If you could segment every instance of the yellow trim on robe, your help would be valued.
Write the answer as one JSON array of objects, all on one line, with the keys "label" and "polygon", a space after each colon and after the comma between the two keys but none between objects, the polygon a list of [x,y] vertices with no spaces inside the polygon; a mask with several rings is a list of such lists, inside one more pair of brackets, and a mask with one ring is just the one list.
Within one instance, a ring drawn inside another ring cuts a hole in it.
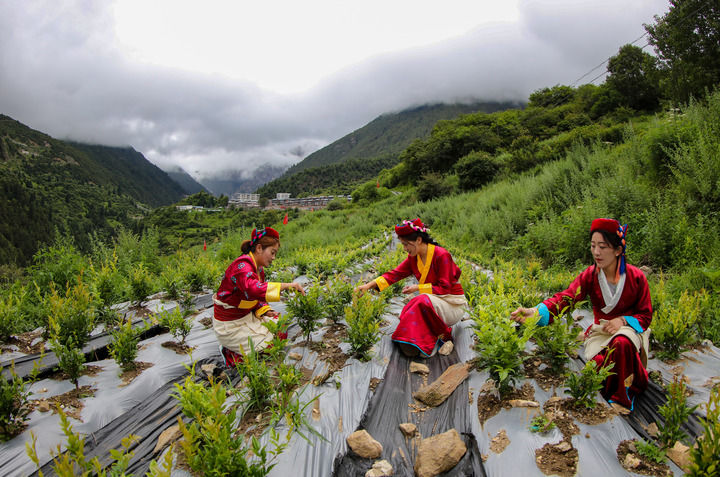
[{"label": "yellow trim on robe", "polygon": [[255,315],[259,320],[262,316],[264,314],[272,308],[268,305],[266,305],[262,307],[255,311]]},{"label": "yellow trim on robe", "polygon": [[[257,264],[253,254],[252,252],[248,252],[248,254],[252,261],[255,268],[256,272],[258,272],[259,272]],[[258,273],[258,277],[259,275],[259,273]]]},{"label": "yellow trim on robe", "polygon": [[431,264],[435,249],[435,245],[431,244],[428,244],[426,260],[424,264],[419,255],[417,257],[417,267],[421,274],[421,276],[418,283],[422,286],[425,282],[425,280],[430,269]]},{"label": "yellow trim on robe", "polygon": [[384,277],[380,276],[374,280],[377,286],[379,291],[381,292],[389,286],[388,282],[387,281]]},{"label": "yellow trim on robe", "polygon": [[280,301],[280,297],[281,283],[277,282],[268,282],[266,292],[266,302]]},{"label": "yellow trim on robe", "polygon": [[241,300],[241,301],[237,307],[237,308],[242,309],[250,309],[254,307],[258,302],[257,300],[251,301]]},{"label": "yellow trim on robe", "polygon": [[420,284],[419,287],[419,293],[424,294],[432,294],[432,284]]}]

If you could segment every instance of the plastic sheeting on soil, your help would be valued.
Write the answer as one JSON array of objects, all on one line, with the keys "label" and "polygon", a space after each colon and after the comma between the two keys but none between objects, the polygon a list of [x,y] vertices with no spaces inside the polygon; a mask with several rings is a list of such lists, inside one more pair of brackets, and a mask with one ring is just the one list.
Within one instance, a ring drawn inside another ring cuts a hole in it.
[{"label": "plastic sheeting on soil", "polygon": [[[359,428],[367,429],[384,447],[382,458],[392,463],[396,476],[412,475],[417,442],[402,435],[398,428],[400,422],[415,422],[423,438],[456,428],[469,450],[459,465],[443,475],[468,476],[542,475],[535,462],[535,451],[547,443],[558,443],[563,437],[557,429],[543,435],[529,432],[530,421],[542,409],[522,408],[504,409],[481,425],[478,416],[477,402],[479,391],[488,378],[487,372],[471,371],[469,378],[441,406],[421,412],[411,412],[412,395],[423,383],[422,377],[408,373],[410,360],[396,352],[390,338],[406,298],[394,298],[383,317],[388,323],[370,361],[362,362],[350,358],[342,369],[320,386],[307,385],[301,392],[301,400],[306,402],[317,396],[319,416],[307,409],[307,420],[322,438],[306,432],[307,440],[296,433],[270,475],[340,476],[363,475],[374,461],[359,458],[347,450],[346,437]],[[163,347],[162,343],[172,339],[168,333],[142,340],[137,360],[154,363],[127,386],[121,386],[118,365],[108,358],[91,363],[104,369],[97,375],[80,377],[80,385],[90,384],[96,389],[95,396],[83,399],[82,422],[71,419],[74,429],[86,435],[86,456],[97,456],[106,463],[109,448],[117,448],[121,439],[131,433],[141,435],[129,468],[134,475],[142,475],[160,454],[153,454],[158,434],[176,422],[179,411],[171,394],[174,384],[186,375],[191,358]],[[652,385],[636,402],[636,411],[629,417],[615,416],[603,423],[591,426],[576,422],[581,431],[570,439],[579,456],[577,475],[629,475],[617,460],[616,448],[623,439],[648,438],[643,426],[653,421],[662,422],[656,408],[666,401],[662,388]],[[0,446],[0,475],[25,476],[37,470],[25,453],[25,443],[30,441],[30,430],[39,438],[36,446],[45,475],[49,475],[50,449],[65,441],[57,414],[32,411],[27,431]],[[664,381],[670,381],[681,365],[693,394],[687,400],[691,403],[707,402],[709,380],[720,371],[720,354],[714,346],[685,354],[681,362],[670,365],[651,359],[649,369],[661,371]],[[473,358],[471,321],[462,321],[453,328],[455,349],[449,357],[438,356],[425,360],[414,358],[430,366],[429,383],[452,363],[469,361]],[[209,307],[197,315],[187,343],[193,347],[192,360],[220,363],[218,347],[213,331],[199,322],[213,314]],[[296,366],[313,369],[313,377],[325,374],[328,366],[317,353],[296,344],[302,340],[297,327],[293,325],[288,351],[303,355]],[[45,398],[66,392],[74,386],[68,382],[45,378],[32,385],[33,399]],[[504,429],[510,442],[503,452],[496,453],[490,449],[491,439]],[[553,390],[545,391],[531,379],[526,379],[534,387],[535,399],[542,406],[553,394]],[[700,429],[696,416],[684,428],[693,437],[697,437]],[[584,363],[576,358],[570,365],[576,372]],[[321,341],[325,328],[313,334],[313,341]],[[374,392],[371,388],[373,378],[383,380]],[[671,464],[672,473],[680,476],[683,471]],[[187,476],[185,471],[175,470],[173,476]],[[205,297],[199,306],[210,306],[209,300]],[[273,307],[283,313],[284,305],[278,304]],[[562,388],[554,392],[562,396]]]}]

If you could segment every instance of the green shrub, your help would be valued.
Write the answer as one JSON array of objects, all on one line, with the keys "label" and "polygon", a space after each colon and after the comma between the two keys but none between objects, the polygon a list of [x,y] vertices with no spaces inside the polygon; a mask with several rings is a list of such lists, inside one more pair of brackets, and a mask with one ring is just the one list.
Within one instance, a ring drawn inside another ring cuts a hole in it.
[{"label": "green shrub", "polygon": [[604,381],[612,374],[612,369],[615,363],[607,363],[610,352],[606,357],[606,364],[598,369],[597,363],[593,360],[587,361],[584,367],[579,374],[575,373],[570,373],[567,378],[565,383],[567,387],[565,393],[570,394],[575,401],[576,405],[587,408],[594,408],[596,404],[595,395],[602,389]]},{"label": "green shrub", "polygon": [[78,380],[84,369],[85,357],[81,350],[76,347],[71,339],[67,344],[63,344],[55,340],[51,340],[51,347],[53,351],[58,359],[58,366],[62,372],[66,374],[71,382],[72,382],[78,390],[79,386]]},{"label": "green shrub", "polygon": [[353,296],[353,285],[339,276],[335,276],[333,279],[327,282],[324,288],[323,305],[326,311],[326,317],[337,323],[344,313],[345,306],[352,302]]},{"label": "green shrub", "polygon": [[23,378],[17,375],[13,363],[10,369],[10,379],[6,378],[2,372],[4,368],[0,367],[0,441],[6,441],[18,434],[25,428],[25,423],[28,419],[28,415],[32,410],[29,401],[29,396],[32,394],[29,389],[31,385],[35,380],[39,369],[37,363],[35,365],[28,382],[24,382]]},{"label": "green shrub", "polygon": [[170,311],[164,311],[160,313],[159,320],[160,325],[169,329],[175,340],[182,344],[185,344],[186,337],[191,332],[193,324],[193,320],[186,316],[185,317],[179,306]]},{"label": "green shrub", "polygon": [[514,386],[517,380],[523,377],[523,363],[527,358],[524,353],[525,345],[534,334],[536,330],[537,316],[527,319],[522,327],[522,333],[517,333],[514,323],[508,318],[509,310],[513,309],[512,305],[515,301],[514,296],[505,293],[504,289],[501,285],[497,293],[476,296],[472,305],[471,314],[474,321],[473,326],[475,337],[475,344],[474,349],[477,355],[477,365],[479,369],[487,369],[501,396],[505,396]]},{"label": "green shrub", "polygon": [[130,272],[130,296],[132,301],[134,301],[136,306],[141,306],[143,301],[151,294],[153,290],[152,279],[150,274],[146,268],[141,262],[135,266],[133,266]]},{"label": "green shrub", "polygon": [[237,365],[238,369],[245,377],[246,390],[243,391],[245,403],[251,408],[263,411],[271,405],[274,392],[274,387],[270,369],[267,365],[261,354],[255,351],[252,340],[248,339],[249,351],[243,355],[243,362]]},{"label": "green shrub", "polygon": [[454,167],[458,177],[460,190],[470,190],[477,189],[492,181],[499,171],[499,166],[490,154],[482,151],[478,152],[473,151],[459,160]]},{"label": "green shrub", "polygon": [[12,292],[5,296],[0,296],[0,341],[6,342],[15,331],[18,324],[22,323],[23,319],[19,306],[19,299]]},{"label": "green shrub", "polygon": [[[567,300],[568,305],[561,307],[560,312],[551,325],[543,327],[539,327],[535,334],[535,339],[537,346],[536,354],[547,362],[550,370],[554,374],[561,374],[565,370],[565,366],[569,359],[569,355],[576,352],[580,344],[577,337],[579,328],[575,326],[571,313],[574,308],[572,300]],[[576,293],[580,293],[579,287]]]},{"label": "green shrub", "polygon": [[76,248],[71,238],[60,238],[52,245],[37,252],[33,258],[33,264],[29,269],[30,280],[35,282],[43,294],[48,293],[54,288],[64,289],[75,286],[81,273],[87,266],[86,260]]},{"label": "green shrub", "polygon": [[184,285],[180,276],[179,275],[177,270],[169,268],[165,268],[160,274],[160,286],[165,291],[167,299],[174,300],[179,298]]},{"label": "green shrub", "polygon": [[[425,201],[449,195],[454,192],[456,186],[450,176],[438,173],[431,172],[423,175],[417,184],[417,192],[418,200]],[[456,177],[454,182],[457,182]]]},{"label": "green shrub", "polygon": [[321,295],[322,289],[318,286],[314,286],[307,290],[305,295],[297,293],[291,296],[287,302],[287,311],[295,320],[303,332],[305,339],[309,342],[311,333],[317,329],[324,314],[323,306],[321,302]]},{"label": "green shrub", "polygon": [[675,304],[670,301],[664,291],[664,282],[661,278],[654,298],[660,304],[655,311],[652,323],[652,332],[651,337],[654,343],[660,348],[656,353],[659,358],[667,360],[677,359],[682,351],[698,341],[697,332],[697,325],[700,314],[700,300],[696,294],[691,295],[685,290]]},{"label": "green shrub", "polygon": [[672,382],[668,384],[667,388],[668,394],[668,399],[666,403],[658,409],[659,414],[664,418],[664,424],[659,426],[660,433],[658,439],[664,448],[671,448],[677,441],[688,437],[681,427],[698,406],[687,407],[685,395],[686,387],[685,383],[676,376]]},{"label": "green shrub", "polygon": [[137,356],[138,352],[137,346],[139,339],[130,322],[124,322],[116,329],[111,332],[112,337],[112,341],[109,346],[110,354],[123,371],[135,369],[136,365],[135,360]]},{"label": "green shrub", "polygon": [[364,362],[369,359],[368,352],[380,338],[378,307],[376,304],[381,299],[375,299],[368,293],[359,296],[355,296],[352,301],[352,305],[345,307],[345,318],[348,325],[347,331],[348,335],[347,342],[350,343],[352,353]]},{"label": "green shrub", "polygon": [[[61,427],[67,439],[66,450],[61,453],[59,445],[57,451],[51,451],[52,461],[52,468],[55,474],[61,477],[70,477],[94,475],[100,477],[124,477],[131,458],[135,454],[129,450],[139,441],[141,437],[131,434],[121,440],[122,451],[116,450],[109,451],[113,462],[109,467],[106,463],[102,464],[97,457],[87,460],[84,447],[85,439],[78,433],[74,432],[72,426],[63,410],[58,407],[61,423]],[[26,453],[38,468],[38,475],[42,477],[44,473],[40,472],[40,464],[36,448],[37,437],[31,432],[31,443],[26,443]],[[151,468],[157,469],[157,464],[153,461]],[[162,475],[157,473],[151,475]]]},{"label": "green shrub", "polygon": [[653,443],[643,440],[635,441],[635,446],[639,454],[644,457],[658,464],[664,464],[667,460],[666,456],[663,450]]},{"label": "green shrub", "polygon": [[706,417],[701,420],[704,431],[704,435],[697,439],[695,445],[690,448],[690,457],[691,459],[690,468],[687,475],[691,477],[717,477],[720,473],[720,462],[717,457],[720,456],[720,387],[716,386],[711,391],[708,403],[705,404],[706,412]]},{"label": "green shrub", "polygon": [[253,436],[248,444],[244,435],[236,435],[235,429],[239,420],[238,405],[227,403],[227,389],[218,382],[212,382],[207,386],[194,381],[192,376],[188,376],[183,384],[175,384],[176,390],[173,396],[179,401],[183,414],[191,420],[187,425],[178,417],[178,422],[184,437],[181,444],[185,460],[193,471],[201,475],[214,476],[236,475],[241,476],[266,476],[274,466],[273,462],[286,448],[287,442],[281,444],[277,432],[271,428],[270,443],[273,448],[269,451]]},{"label": "green shrub", "polygon": [[530,431],[538,433],[545,433],[555,428],[556,424],[551,420],[548,419],[546,413],[542,413],[532,418],[530,425]]},{"label": "green shrub", "polygon": [[96,313],[95,304],[87,286],[80,282],[71,288],[68,288],[64,296],[59,295],[53,290],[52,295],[48,297],[49,314],[49,334],[60,344],[67,347],[71,342],[73,347],[83,348],[89,339],[90,334],[94,328]]}]

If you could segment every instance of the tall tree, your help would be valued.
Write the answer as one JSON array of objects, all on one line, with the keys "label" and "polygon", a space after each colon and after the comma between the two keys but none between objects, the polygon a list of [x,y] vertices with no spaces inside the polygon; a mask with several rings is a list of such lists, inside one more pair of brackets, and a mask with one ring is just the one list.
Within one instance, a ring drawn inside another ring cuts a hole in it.
[{"label": "tall tree", "polygon": [[678,102],[685,102],[692,96],[702,96],[706,88],[711,89],[720,82],[720,2],[716,0],[670,0],[670,9],[664,16],[655,16],[655,23],[644,27],[649,35],[649,42],[655,49],[664,73],[663,89],[670,98]]},{"label": "tall tree", "polygon": [[627,44],[620,48],[617,55],[610,58],[607,69],[609,74],[606,80],[607,86],[619,93],[620,104],[638,110],[655,110],[659,105],[659,78],[656,64],[657,60],[651,55],[642,51],[639,47]]}]

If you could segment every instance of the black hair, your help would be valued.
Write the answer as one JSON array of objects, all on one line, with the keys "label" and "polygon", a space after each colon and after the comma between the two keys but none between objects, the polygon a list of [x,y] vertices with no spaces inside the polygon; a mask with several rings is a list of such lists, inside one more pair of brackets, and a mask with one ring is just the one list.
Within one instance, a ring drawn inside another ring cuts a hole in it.
[{"label": "black hair", "polygon": [[418,237],[422,238],[422,242],[438,246],[440,245],[426,232],[421,232],[417,231],[409,234],[406,234],[400,237],[401,238],[408,241],[415,241]]},{"label": "black hair", "polygon": [[605,230],[596,229],[590,232],[590,238],[596,232],[601,233],[605,241],[613,247],[613,249],[622,248],[622,241],[620,237],[615,233],[611,233]]}]

